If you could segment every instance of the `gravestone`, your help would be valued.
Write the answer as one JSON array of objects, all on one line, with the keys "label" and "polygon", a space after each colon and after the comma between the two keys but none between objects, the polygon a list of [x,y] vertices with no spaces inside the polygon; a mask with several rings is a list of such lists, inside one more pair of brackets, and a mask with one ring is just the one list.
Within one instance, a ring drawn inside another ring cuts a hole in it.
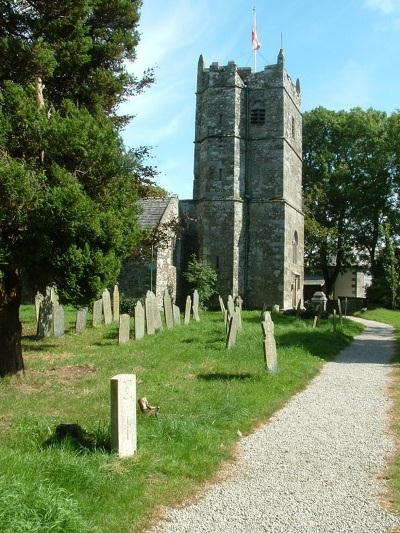
[{"label": "gravestone", "polygon": [[173,305],[173,313],[174,323],[177,325],[181,325],[181,321],[180,310],[178,306],[177,305]]},{"label": "gravestone", "polygon": [[343,326],[343,317],[341,301],[340,299],[337,300],[338,304],[338,309],[339,315],[340,325]]},{"label": "gravestone", "polygon": [[172,329],[174,324],[173,323],[173,314],[171,297],[170,296],[168,290],[165,290],[164,295],[164,312],[166,325],[167,329]]},{"label": "gravestone", "polygon": [[106,325],[111,325],[112,321],[111,298],[108,289],[105,289],[102,294],[103,305],[104,321]]},{"label": "gravestone", "polygon": [[227,305],[228,312],[231,318],[234,314],[234,309],[235,309],[233,297],[230,295],[228,296]]},{"label": "gravestone", "polygon": [[272,309],[272,313],[279,313],[280,311],[280,306],[278,305],[273,305]]},{"label": "gravestone", "polygon": [[137,449],[136,407],[136,375],[132,374],[121,374],[113,377],[110,382],[111,388],[111,442],[113,451],[117,453],[119,457],[128,457],[134,455]]},{"label": "gravestone", "polygon": [[274,335],[274,324],[271,320],[271,322],[263,322],[262,326],[264,337],[264,345],[263,343],[264,351],[264,357],[267,368],[270,373],[273,374],[277,373],[278,369],[276,343]]},{"label": "gravestone", "polygon": [[156,331],[160,330],[161,331],[163,330],[163,326],[161,317],[161,313],[159,303],[157,298],[155,294],[151,291],[149,293],[151,298],[153,313],[153,319],[154,327]]},{"label": "gravestone", "polygon": [[193,294],[193,303],[192,307],[193,315],[194,320],[198,322],[200,321],[199,310],[199,295],[197,290],[195,290]]},{"label": "gravestone", "polygon": [[241,308],[238,306],[236,306],[235,309],[235,313],[237,326],[237,330],[240,331],[242,328]]},{"label": "gravestone", "polygon": [[234,314],[229,320],[229,324],[227,337],[226,346],[229,350],[230,349],[236,344],[237,328],[236,318]]},{"label": "gravestone", "polygon": [[314,315],[313,325],[313,329],[315,329],[318,325],[318,315],[316,315],[315,317]]},{"label": "gravestone", "polygon": [[229,314],[227,309],[225,309],[224,316],[224,323],[227,328],[227,326],[229,318]]},{"label": "gravestone", "polygon": [[118,285],[115,285],[113,291],[113,318],[114,322],[119,322],[120,314],[120,297]]},{"label": "gravestone", "polygon": [[56,304],[54,305],[53,306],[53,333],[54,337],[62,337],[64,334],[64,309],[62,305]]},{"label": "gravestone", "polygon": [[139,300],[135,306],[135,340],[139,340],[143,338],[145,334],[145,321],[144,310],[141,302]]},{"label": "gravestone", "polygon": [[242,310],[243,302],[243,300],[240,295],[237,295],[234,300],[234,302],[235,306],[240,308],[240,310]]},{"label": "gravestone", "polygon": [[57,290],[55,286],[51,286],[50,289],[50,298],[53,305],[58,305],[59,303],[59,299]]},{"label": "gravestone", "polygon": [[191,301],[191,297],[189,294],[186,299],[185,310],[184,324],[187,325],[189,324],[190,320],[192,303]]},{"label": "gravestone", "polygon": [[36,318],[36,322],[38,322],[40,309],[40,306],[44,298],[44,296],[38,291],[35,296],[35,306]]},{"label": "gravestone", "polygon": [[102,325],[103,313],[103,299],[98,299],[100,300],[95,301],[93,305],[93,309],[92,322],[93,327],[97,327]]},{"label": "gravestone", "polygon": [[77,310],[76,325],[76,334],[80,334],[86,329],[87,321],[88,308],[84,307]]},{"label": "gravestone", "polygon": [[45,296],[42,301],[39,312],[39,317],[37,325],[37,336],[40,338],[49,337],[53,335],[53,304],[51,300],[50,296]]},{"label": "gravestone", "polygon": [[221,296],[219,294],[219,302],[222,314],[225,315],[225,311],[226,311],[225,305]]},{"label": "gravestone", "polygon": [[262,322],[272,323],[271,313],[268,311],[264,311],[262,318]]},{"label": "gravestone", "polygon": [[333,312],[333,318],[332,316],[333,324],[333,331],[336,332],[336,309],[334,309]]},{"label": "gravestone", "polygon": [[154,335],[155,331],[154,322],[154,306],[152,298],[150,292],[148,291],[145,298],[145,309],[146,327],[146,331],[148,335]]},{"label": "gravestone", "polygon": [[125,344],[129,342],[130,334],[130,318],[129,314],[122,314],[120,315],[119,324],[119,335],[118,340],[119,344]]}]

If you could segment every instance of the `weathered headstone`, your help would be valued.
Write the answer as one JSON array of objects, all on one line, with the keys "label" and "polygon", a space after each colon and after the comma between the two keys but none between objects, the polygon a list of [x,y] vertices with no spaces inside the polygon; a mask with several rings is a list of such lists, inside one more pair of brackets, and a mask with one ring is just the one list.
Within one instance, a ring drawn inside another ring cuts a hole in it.
[{"label": "weathered headstone", "polygon": [[54,337],[62,337],[64,334],[64,309],[62,305],[56,304],[54,305],[53,306],[53,333]]},{"label": "weathered headstone", "polygon": [[280,311],[280,306],[276,304],[277,305],[273,305],[272,309],[272,313],[279,313]]},{"label": "weathered headstone", "polygon": [[226,311],[225,305],[221,296],[219,294],[219,302],[222,314],[225,315],[225,311]]},{"label": "weathered headstone", "polygon": [[115,285],[113,291],[113,318],[114,322],[119,322],[120,314],[120,297],[118,285]]},{"label": "weathered headstone", "polygon": [[237,295],[234,300],[235,307],[239,307],[241,311],[242,310],[243,302],[243,300],[241,296],[239,295]]},{"label": "weathered headstone", "polygon": [[318,315],[316,315],[314,316],[313,325],[313,329],[315,329],[318,325]]},{"label": "weathered headstone", "polygon": [[234,314],[234,307],[235,309],[233,297],[230,295],[228,296],[227,305],[228,312],[231,318]]},{"label": "weathered headstone", "polygon": [[106,325],[111,325],[112,321],[111,298],[108,289],[105,289],[102,294],[103,305],[104,321]]},{"label": "weathered headstone", "polygon": [[59,304],[59,299],[57,289],[55,286],[51,286],[50,289],[50,298],[54,306]]},{"label": "weathered headstone", "polygon": [[143,307],[141,302],[139,301],[138,301],[135,306],[135,340],[139,340],[143,338],[145,334],[145,316]]},{"label": "weathered headstone", "polygon": [[186,299],[185,312],[184,324],[187,325],[188,325],[190,321],[192,302],[191,297],[189,294]]},{"label": "weathered headstone", "polygon": [[237,328],[236,318],[234,314],[229,320],[229,326],[227,336],[226,346],[229,350],[230,349],[236,344]]},{"label": "weathered headstone", "polygon": [[37,325],[37,336],[40,338],[53,336],[53,304],[51,300],[50,296],[45,296],[42,301],[39,312],[39,317]]},{"label": "weathered headstone", "polygon": [[173,319],[172,302],[168,290],[165,290],[164,295],[164,312],[166,325],[167,329],[172,329],[174,324],[173,323]]},{"label": "weathered headstone", "polygon": [[178,306],[177,305],[173,305],[173,313],[174,323],[177,325],[181,325],[181,321],[180,310]]},{"label": "weathered headstone", "polygon": [[92,322],[93,327],[97,327],[102,325],[103,313],[103,299],[98,299],[100,300],[95,301],[93,305],[93,309]]},{"label": "weathered headstone", "polygon": [[146,331],[148,335],[154,335],[155,331],[154,322],[154,306],[152,298],[150,292],[147,292],[145,299],[145,309],[146,327]]},{"label": "weathered headstone", "polygon": [[192,307],[193,313],[193,317],[196,322],[200,321],[199,310],[199,295],[197,289],[196,289],[193,294],[193,303]]},{"label": "weathered headstone", "polygon": [[237,328],[239,332],[242,328],[242,327],[241,308],[238,306],[235,307],[235,312],[237,327]]},{"label": "weathered headstone", "polygon": [[264,311],[262,318],[262,322],[273,323],[271,316],[271,313],[268,311]]},{"label": "weathered headstone", "polygon": [[227,326],[229,319],[229,313],[227,309],[225,309],[224,316],[224,323],[226,327],[227,327]]},{"label": "weathered headstone", "polygon": [[134,455],[137,449],[136,407],[136,375],[132,374],[122,374],[114,376],[111,380],[111,437],[112,449],[117,453],[119,457],[128,457]]},{"label": "weathered headstone", "polygon": [[87,320],[88,309],[89,308],[85,307],[77,310],[76,325],[75,331],[78,334],[82,333],[86,328]]},{"label": "weathered headstone", "polygon": [[336,332],[336,309],[334,309],[333,312],[333,319],[332,317],[333,323],[333,331]]},{"label": "weathered headstone", "polygon": [[158,299],[154,293],[150,292],[152,304],[153,312],[153,317],[154,327],[156,331],[160,330],[162,331],[163,330],[163,326],[161,316],[160,308]]},{"label": "weathered headstone", "polygon": [[266,365],[269,372],[273,374],[277,373],[278,369],[276,343],[274,335],[274,324],[271,320],[271,322],[263,322],[262,325],[264,337],[264,356]]},{"label": "weathered headstone", "polygon": [[38,322],[40,309],[41,304],[44,298],[44,296],[38,291],[35,296],[35,306],[36,318],[36,322]]},{"label": "weathered headstone", "polygon": [[125,344],[129,342],[130,334],[130,318],[129,314],[122,314],[120,315],[119,324],[119,336],[118,338],[119,344]]}]

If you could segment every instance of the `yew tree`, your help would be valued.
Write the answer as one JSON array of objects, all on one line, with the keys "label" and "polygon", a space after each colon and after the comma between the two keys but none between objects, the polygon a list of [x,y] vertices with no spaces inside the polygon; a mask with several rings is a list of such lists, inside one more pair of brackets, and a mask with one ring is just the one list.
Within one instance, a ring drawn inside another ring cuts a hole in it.
[{"label": "yew tree", "polygon": [[143,79],[135,79],[127,72],[126,63],[135,59],[140,1],[112,0],[0,0],[0,377],[23,370],[19,313],[22,289],[28,287],[32,293],[50,283],[57,285],[61,301],[77,305],[87,303],[98,295],[102,288],[115,282],[122,260],[136,248],[140,233],[137,223],[137,198],[144,185],[151,181],[152,171],[141,161],[145,151],[125,151],[118,130],[129,118],[117,116],[117,107],[127,96],[139,91],[152,81],[151,73],[145,73]]}]

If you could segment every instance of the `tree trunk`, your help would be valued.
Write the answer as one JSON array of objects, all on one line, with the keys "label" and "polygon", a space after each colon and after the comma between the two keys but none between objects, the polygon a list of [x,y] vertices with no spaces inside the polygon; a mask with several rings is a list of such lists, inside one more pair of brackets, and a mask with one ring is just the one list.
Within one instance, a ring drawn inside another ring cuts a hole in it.
[{"label": "tree trunk", "polygon": [[18,373],[24,370],[21,345],[21,335],[22,329],[19,317],[19,309],[21,301],[21,280],[17,271],[9,270],[4,272],[4,276],[0,283],[0,377]]}]

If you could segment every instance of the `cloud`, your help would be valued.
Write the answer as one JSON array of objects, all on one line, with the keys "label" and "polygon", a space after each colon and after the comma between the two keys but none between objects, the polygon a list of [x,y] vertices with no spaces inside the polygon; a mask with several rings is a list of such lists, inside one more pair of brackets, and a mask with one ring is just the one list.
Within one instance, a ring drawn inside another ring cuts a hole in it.
[{"label": "cloud", "polygon": [[400,9],[400,0],[366,0],[365,6],[379,11],[386,15],[394,12]]}]

